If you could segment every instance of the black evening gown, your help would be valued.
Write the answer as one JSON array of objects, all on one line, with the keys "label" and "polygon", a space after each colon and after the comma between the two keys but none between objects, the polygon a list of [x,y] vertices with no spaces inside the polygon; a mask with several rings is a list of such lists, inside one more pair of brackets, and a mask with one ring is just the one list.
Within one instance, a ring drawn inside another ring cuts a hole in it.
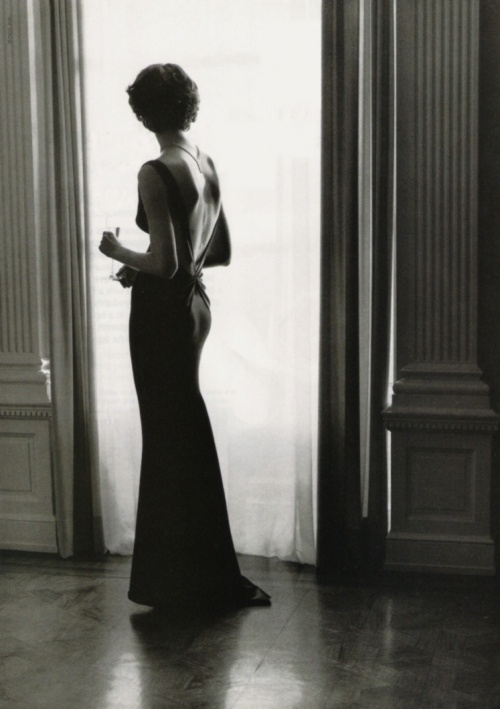
[{"label": "black evening gown", "polygon": [[[192,257],[192,274],[180,266],[173,278],[167,279],[139,273],[132,288],[130,324],[130,345],[133,371],[140,411],[143,445],[138,506],[129,598],[137,603],[158,608],[199,609],[250,604],[267,604],[270,597],[241,575],[231,536],[222,479],[210,421],[200,392],[198,375],[201,352],[211,326],[211,316],[201,272],[209,244],[195,263]],[[162,161],[149,161],[167,185],[169,207],[173,222],[186,240],[192,256],[188,215],[176,179]],[[147,217],[140,196],[137,223],[142,230],[148,231]]]}]

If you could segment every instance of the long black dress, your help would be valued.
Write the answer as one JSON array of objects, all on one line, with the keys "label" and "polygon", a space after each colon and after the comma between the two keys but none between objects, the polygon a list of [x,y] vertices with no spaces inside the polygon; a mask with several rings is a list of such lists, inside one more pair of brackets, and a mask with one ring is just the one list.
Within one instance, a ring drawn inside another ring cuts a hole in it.
[{"label": "long black dress", "polygon": [[[186,240],[192,260],[191,273],[180,266],[173,278],[169,279],[139,273],[133,286],[130,322],[130,343],[133,371],[140,411],[143,445],[136,531],[129,595],[130,600],[147,606],[185,609],[267,603],[269,597],[241,575],[232,541],[220,469],[209,417],[199,389],[198,375],[201,351],[211,326],[211,316],[201,272],[210,242],[195,263],[193,255],[188,215],[181,192],[172,173],[162,161],[154,160],[148,163],[155,168],[167,187],[169,209],[174,223]],[[136,224],[148,232],[147,217],[140,196]]]}]

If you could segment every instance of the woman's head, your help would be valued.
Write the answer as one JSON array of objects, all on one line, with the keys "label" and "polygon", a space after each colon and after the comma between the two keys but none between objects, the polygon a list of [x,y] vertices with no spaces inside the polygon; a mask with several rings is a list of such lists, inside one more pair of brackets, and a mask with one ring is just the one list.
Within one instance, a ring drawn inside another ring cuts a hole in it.
[{"label": "woman's head", "polygon": [[155,64],[147,67],[139,73],[136,79],[127,89],[129,97],[129,104],[139,120],[150,130],[156,133],[160,133],[170,130],[188,130],[191,123],[196,120],[199,104],[199,95],[197,86],[180,66],[173,64]]}]

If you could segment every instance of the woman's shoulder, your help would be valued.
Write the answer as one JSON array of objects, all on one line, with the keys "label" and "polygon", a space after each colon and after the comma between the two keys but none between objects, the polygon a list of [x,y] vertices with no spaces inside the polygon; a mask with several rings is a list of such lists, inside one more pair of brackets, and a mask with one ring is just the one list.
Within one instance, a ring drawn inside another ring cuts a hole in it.
[{"label": "woman's shoulder", "polygon": [[157,159],[153,159],[147,161],[141,165],[137,174],[139,182],[153,179],[158,175],[161,170],[161,161]]},{"label": "woman's shoulder", "polygon": [[139,192],[142,196],[149,195],[153,198],[163,199],[170,193],[174,193],[177,188],[177,181],[169,168],[161,161],[157,159],[148,161],[141,166],[138,173],[138,182]]},{"label": "woman's shoulder", "polygon": [[161,179],[162,168],[160,160],[151,160],[142,164],[138,172],[138,177],[139,187],[147,187],[158,183]]},{"label": "woman's shoulder", "polygon": [[[164,189],[174,188],[186,192],[199,191],[201,187],[200,179],[204,178],[210,184],[214,190],[219,191],[219,180],[214,162],[210,155],[200,150],[195,147],[196,151],[192,157],[182,155],[181,151],[177,154],[169,154],[163,153],[161,157],[145,162],[141,167],[138,174],[139,186],[140,191],[147,190],[159,190],[162,183]],[[193,157],[195,156],[198,167],[194,165]]]},{"label": "woman's shoulder", "polygon": [[199,160],[204,168],[204,172],[207,172],[217,178],[217,172],[214,161],[210,155],[204,151],[199,149]]}]

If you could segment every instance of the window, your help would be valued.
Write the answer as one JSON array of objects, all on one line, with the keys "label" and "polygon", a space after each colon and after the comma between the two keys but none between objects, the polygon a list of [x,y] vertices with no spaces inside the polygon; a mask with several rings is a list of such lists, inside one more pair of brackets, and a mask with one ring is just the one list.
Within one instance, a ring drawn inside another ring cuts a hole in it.
[{"label": "window", "polygon": [[237,551],[314,562],[319,288],[321,0],[203,0],[181,3],[171,0],[87,0],[83,5],[86,119],[91,234],[95,242],[93,269],[99,439],[106,542],[111,551],[130,552],[140,457],[140,429],[128,354],[127,331],[129,293],[108,279],[110,264],[96,251],[100,233],[104,227],[121,226],[121,236],[132,248],[145,249],[147,243],[134,224],[137,194],[136,177],[140,165],[158,154],[155,138],[140,125],[128,107],[125,88],[145,65],[168,61],[179,63],[199,84],[202,108],[191,135],[215,160],[221,180],[225,208],[232,233],[234,256],[230,269],[219,269],[205,276],[212,303],[213,325],[202,363],[202,387],[211,416],[221,460],[233,533]]}]

